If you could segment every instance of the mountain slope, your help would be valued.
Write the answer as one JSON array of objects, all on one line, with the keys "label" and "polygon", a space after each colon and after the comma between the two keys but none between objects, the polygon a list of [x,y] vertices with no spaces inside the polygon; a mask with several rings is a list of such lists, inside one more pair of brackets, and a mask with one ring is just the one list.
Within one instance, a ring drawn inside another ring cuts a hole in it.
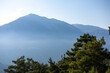
[{"label": "mountain slope", "polygon": [[78,35],[82,33],[80,30],[73,26],[65,22],[54,19],[49,19],[45,17],[41,17],[37,15],[33,14],[29,14],[29,15],[22,17],[12,22],[0,27],[1,33],[10,33],[8,32],[12,33],[23,34],[21,35],[26,34],[30,34],[34,35],[33,34],[35,35],[35,33],[38,34],[47,34],[51,35],[55,34],[62,35],[69,35],[73,34]]},{"label": "mountain slope", "polygon": [[90,32],[94,32],[94,31],[102,29],[103,28],[101,28],[94,26],[89,25],[77,24],[73,24],[73,25],[82,31],[86,33]]},{"label": "mountain slope", "polygon": [[30,57],[41,62],[45,62],[44,63],[48,62],[48,58],[50,57],[54,58],[55,61],[58,61],[60,59],[61,55],[63,55],[66,51],[72,47],[74,41],[75,43],[76,39],[76,38],[80,36],[80,35],[84,33],[77,28],[63,21],[58,20],[54,19],[49,19],[45,17],[43,17],[33,14],[29,14],[14,21],[4,25],[0,27],[0,50],[1,48],[0,55],[0,62],[2,62],[4,64],[10,64],[12,60],[17,58],[23,55],[27,56],[25,57]]},{"label": "mountain slope", "polygon": [[98,27],[89,25],[76,24],[72,24],[77,28],[80,29],[82,32],[87,33],[91,33],[92,35],[101,36],[109,36],[108,32],[109,34],[108,30]]},{"label": "mountain slope", "polygon": [[83,32],[86,33],[91,33],[89,34],[97,36],[97,38],[100,38],[104,36],[106,42],[106,46],[109,50],[110,48],[110,43],[109,45],[110,41],[110,38],[108,30],[98,27],[89,25],[75,24],[72,25],[76,27],[79,29]]}]

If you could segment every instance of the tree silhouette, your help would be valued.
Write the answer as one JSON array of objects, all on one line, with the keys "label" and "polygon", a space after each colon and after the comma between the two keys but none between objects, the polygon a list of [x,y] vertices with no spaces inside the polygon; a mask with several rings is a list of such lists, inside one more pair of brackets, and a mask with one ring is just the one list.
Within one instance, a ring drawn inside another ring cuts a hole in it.
[{"label": "tree silhouette", "polygon": [[46,64],[40,64],[39,62],[35,61],[31,58],[27,58],[27,59],[26,61],[24,56],[21,56],[21,57],[16,60],[17,61],[11,61],[16,65],[11,65],[7,68],[9,69],[5,69],[3,70],[7,73],[46,73],[48,69],[48,65]]}]

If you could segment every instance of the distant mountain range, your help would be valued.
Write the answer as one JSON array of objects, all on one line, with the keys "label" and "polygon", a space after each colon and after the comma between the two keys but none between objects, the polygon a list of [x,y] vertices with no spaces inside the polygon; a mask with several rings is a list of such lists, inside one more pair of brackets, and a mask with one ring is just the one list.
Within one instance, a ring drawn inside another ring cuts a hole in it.
[{"label": "distant mountain range", "polygon": [[2,26],[0,26],[0,62],[4,64],[4,65],[11,64],[12,59],[13,60],[15,60],[19,57],[23,55],[27,56],[25,57],[30,57],[41,62],[47,63],[50,56],[53,60],[58,61],[64,53],[68,50],[73,47],[73,43],[76,42],[76,38],[79,38],[79,36],[84,34],[85,33],[89,33],[98,37],[98,38],[102,38],[100,37],[104,36],[107,43],[106,47],[109,48],[110,46],[108,43],[110,43],[110,39],[108,34],[108,30],[98,27],[94,26],[78,24],[69,24],[63,21],[58,20],[54,19],[49,19],[45,17],[42,17],[34,14],[31,14],[24,16],[14,21],[9,23]]},{"label": "distant mountain range", "polygon": [[97,36],[99,35],[102,36],[109,36],[108,32],[109,34],[108,30],[107,30],[103,28],[98,27],[89,25],[76,24],[73,25],[82,31],[82,32],[86,33],[90,33]]},{"label": "distant mountain range", "polygon": [[86,33],[90,33],[92,35],[98,36],[96,37],[99,38],[104,37],[106,42],[106,46],[110,51],[110,43],[109,45],[110,41],[110,38],[108,30],[107,30],[103,28],[98,27],[89,25],[75,24],[73,25],[82,31],[82,32]]}]

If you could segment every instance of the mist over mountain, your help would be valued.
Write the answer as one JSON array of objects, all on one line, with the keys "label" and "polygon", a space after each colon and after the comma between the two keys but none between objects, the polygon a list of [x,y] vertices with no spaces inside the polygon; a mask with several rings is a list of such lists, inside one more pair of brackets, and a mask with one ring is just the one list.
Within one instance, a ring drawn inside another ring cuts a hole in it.
[{"label": "mist over mountain", "polygon": [[0,73],[4,73],[3,69],[7,68],[8,67],[0,63]]},{"label": "mist over mountain", "polygon": [[[65,54],[66,51],[73,47],[73,43],[76,42],[76,38],[79,38],[80,35],[83,35],[83,33],[88,33],[96,35],[99,38],[103,36],[108,38],[109,35],[108,34],[107,30],[97,27],[92,26],[80,25],[73,25],[66,23],[66,22],[55,19],[49,19],[45,17],[42,17],[34,14],[31,14],[24,16],[14,21],[9,23],[2,26],[0,26],[0,50],[1,48],[0,55],[0,62],[4,64],[11,64],[12,59],[13,60],[15,60],[19,57],[24,55],[24,56],[32,58],[42,63],[42,62],[47,63],[49,58],[50,58],[51,56],[54,61],[58,61],[61,57],[61,55]],[[109,40],[105,38],[107,42],[110,42],[110,40]]]}]

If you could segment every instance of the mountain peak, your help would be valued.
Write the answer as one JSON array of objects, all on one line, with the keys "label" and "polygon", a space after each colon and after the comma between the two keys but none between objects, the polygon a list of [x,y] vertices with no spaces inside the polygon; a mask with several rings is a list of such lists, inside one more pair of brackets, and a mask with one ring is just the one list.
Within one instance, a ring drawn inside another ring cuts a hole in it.
[{"label": "mountain peak", "polygon": [[38,15],[31,13],[26,16],[40,16]]},{"label": "mountain peak", "polygon": [[25,16],[26,17],[41,17],[41,16],[31,13]]},{"label": "mountain peak", "polygon": [[35,19],[40,20],[43,19],[41,20],[47,19],[49,19],[43,16],[40,16],[36,14],[31,13],[29,14],[25,16],[24,16],[27,20],[27,18],[37,20]]}]

